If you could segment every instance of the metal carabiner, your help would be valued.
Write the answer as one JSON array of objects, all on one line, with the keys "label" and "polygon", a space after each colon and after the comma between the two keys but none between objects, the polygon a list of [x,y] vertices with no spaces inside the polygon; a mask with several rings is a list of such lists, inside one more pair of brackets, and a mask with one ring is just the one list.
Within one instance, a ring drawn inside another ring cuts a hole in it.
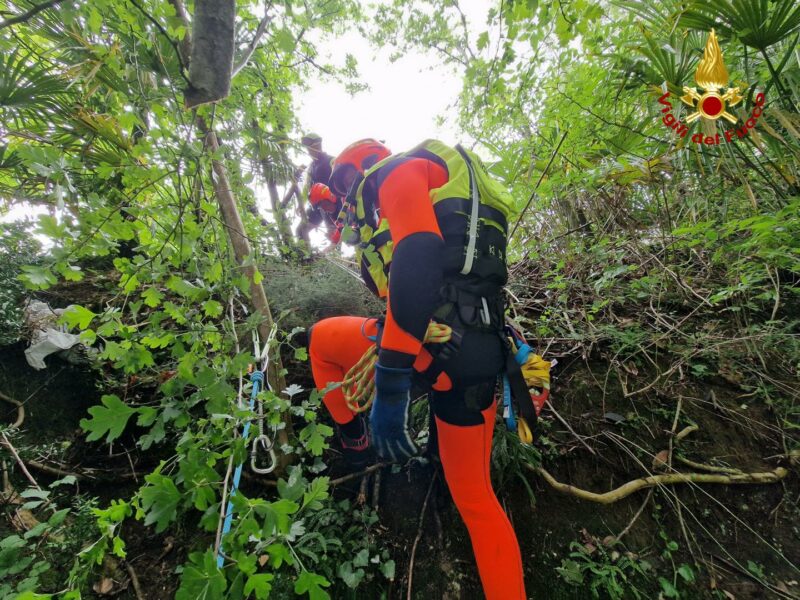
[{"label": "metal carabiner", "polygon": [[[257,474],[269,474],[273,472],[277,465],[276,455],[274,449],[274,442],[265,434],[261,434],[254,439],[251,448],[251,457],[250,466],[252,471]],[[258,448],[256,447],[260,444],[263,450],[269,453],[270,461],[269,466],[263,468],[257,466],[257,460]]]}]

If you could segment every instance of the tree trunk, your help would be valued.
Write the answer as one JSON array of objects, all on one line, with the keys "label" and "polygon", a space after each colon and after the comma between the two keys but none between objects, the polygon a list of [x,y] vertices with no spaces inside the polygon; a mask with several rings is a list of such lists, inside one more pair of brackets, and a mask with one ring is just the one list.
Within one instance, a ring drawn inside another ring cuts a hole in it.
[{"label": "tree trunk", "polygon": [[281,256],[286,257],[290,256],[294,253],[296,249],[288,217],[285,209],[282,204],[276,182],[274,178],[270,176],[267,160],[261,160],[262,174],[266,181],[269,194],[273,217],[278,236],[278,240],[281,247],[280,252]]},{"label": "tree trunk", "polygon": [[[222,162],[212,158],[213,185],[223,221],[231,242],[236,260],[245,274],[250,284],[251,301],[254,308],[262,317],[258,327],[259,337],[263,343],[269,338],[274,322],[263,286],[256,281],[257,269],[249,240],[246,235],[242,221],[231,188],[226,168]],[[269,362],[267,379],[273,391],[278,394],[286,387],[286,381],[282,373],[283,367],[279,355]],[[196,120],[198,127],[205,137],[205,148],[212,156],[220,148],[215,131],[209,129],[204,119],[198,116]],[[285,428],[278,431],[277,438],[281,445],[288,443],[288,434],[291,430],[291,422],[288,416],[284,416]],[[282,466],[285,458],[281,455]]]},{"label": "tree trunk", "polygon": [[[249,240],[246,235],[225,166],[220,160],[212,158],[212,181],[221,216],[233,248],[236,261],[244,272],[250,284],[251,300],[253,307],[262,317],[258,327],[260,339],[264,342],[268,339],[274,323],[264,289],[256,280],[257,269]],[[267,380],[274,392],[279,394],[287,387],[283,374],[283,366],[279,355],[269,362]],[[204,149],[213,157],[219,149],[219,143],[215,133],[201,116],[196,115],[195,119],[196,125],[204,137]],[[288,444],[292,426],[290,417],[285,414],[281,416],[285,427],[277,432],[277,441],[279,445]],[[187,29],[190,27],[185,9],[181,0],[170,0]],[[278,471],[282,472],[289,463],[288,457],[282,453],[278,453]],[[185,40],[180,49],[186,62],[194,50]]]},{"label": "tree trunk", "polygon": [[189,76],[190,84],[184,95],[186,107],[190,108],[203,104],[219,101],[229,95],[233,66],[233,59],[235,44],[235,28],[236,6],[235,0],[195,0],[195,5],[192,32],[191,62],[189,66]]}]

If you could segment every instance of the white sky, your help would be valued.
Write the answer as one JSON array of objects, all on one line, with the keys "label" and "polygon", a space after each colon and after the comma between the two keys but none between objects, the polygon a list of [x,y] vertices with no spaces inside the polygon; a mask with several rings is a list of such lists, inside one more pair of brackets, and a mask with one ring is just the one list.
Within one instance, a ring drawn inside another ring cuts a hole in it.
[{"label": "white sky", "polygon": [[[316,82],[297,101],[297,116],[304,131],[313,131],[323,137],[323,148],[329,153],[335,155],[353,141],[367,137],[382,139],[393,152],[405,151],[427,138],[438,138],[447,143],[457,143],[462,137],[455,127],[454,110],[447,110],[456,101],[461,89],[462,73],[444,64],[434,53],[410,52],[394,64],[389,61],[390,49],[374,50],[357,32],[351,32],[339,38],[330,40],[319,48],[322,55],[329,55],[334,63],[343,63],[345,51],[357,57],[360,78],[370,86],[369,90],[351,97],[341,85],[331,82]],[[488,8],[495,3],[484,0],[461,0],[460,4],[470,24],[472,41],[484,25]],[[436,122],[437,117],[451,116],[440,128]]]}]

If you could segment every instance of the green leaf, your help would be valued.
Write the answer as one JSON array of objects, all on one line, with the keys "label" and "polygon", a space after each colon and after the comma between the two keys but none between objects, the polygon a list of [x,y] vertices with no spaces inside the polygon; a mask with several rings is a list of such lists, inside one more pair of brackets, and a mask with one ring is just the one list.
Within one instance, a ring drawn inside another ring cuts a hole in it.
[{"label": "green leaf", "polygon": [[147,306],[153,308],[157,307],[160,304],[164,294],[154,287],[149,287],[142,292],[141,296]]},{"label": "green leaf", "polygon": [[222,277],[223,272],[223,268],[221,262],[216,262],[206,271],[205,276],[206,280],[211,283],[215,283],[220,281]]},{"label": "green leaf", "polygon": [[74,475],[67,475],[62,478],[51,483],[48,487],[53,488],[62,485],[73,485],[78,481]]},{"label": "green leaf", "polygon": [[169,289],[190,300],[196,300],[207,292],[204,289],[197,286],[186,280],[173,275],[168,280],[166,284]]},{"label": "green leaf", "polygon": [[40,594],[29,590],[24,592],[23,592],[15,597],[14,600],[50,600],[53,596],[49,594]]},{"label": "green leaf", "polygon": [[314,456],[321,456],[322,453],[326,446],[325,438],[333,434],[333,429],[327,425],[316,423],[310,423],[300,431],[300,439]]},{"label": "green leaf", "polygon": [[282,499],[277,501],[270,503],[260,509],[264,516],[263,535],[267,537],[279,534],[285,534],[289,532],[290,528],[290,515],[294,514],[299,508],[298,504],[289,500]]},{"label": "green leaf", "polygon": [[369,550],[366,548],[362,548],[356,555],[353,559],[353,565],[359,567],[366,567],[369,563]]},{"label": "green leaf", "polygon": [[122,433],[130,416],[138,411],[127,405],[115,395],[105,395],[101,397],[102,406],[94,406],[88,409],[91,419],[82,419],[79,424],[83,430],[89,433],[87,441],[98,441],[107,431],[106,442],[110,442],[119,437]]},{"label": "green leaf", "polygon": [[687,582],[691,582],[694,581],[694,574],[692,568],[688,565],[685,564],[677,569],[677,573]]},{"label": "green leaf", "polygon": [[323,506],[322,501],[328,497],[328,487],[329,477],[316,477],[311,483],[308,490],[304,493],[302,507],[305,508],[307,507],[312,510],[320,510]]},{"label": "green leaf", "polygon": [[762,567],[758,564],[751,560],[748,560],[747,567],[748,571],[760,579],[765,579],[765,574]]},{"label": "green leaf", "polygon": [[136,423],[137,425],[145,427],[152,425],[158,415],[157,409],[150,407],[139,407],[137,410],[139,414]]},{"label": "green leaf", "polygon": [[275,31],[272,36],[275,43],[279,49],[286,53],[289,53],[293,51],[296,43],[294,36],[291,32],[285,28]]},{"label": "green leaf", "polygon": [[57,279],[50,269],[40,266],[28,265],[22,267],[23,273],[18,276],[27,288],[34,290],[41,290],[46,289],[58,282]]},{"label": "green leaf", "polygon": [[324,577],[308,571],[303,571],[295,584],[294,589],[296,594],[308,593],[310,600],[329,600],[331,596],[321,587],[330,587],[330,582]]},{"label": "green leaf", "polygon": [[58,264],[56,268],[66,281],[80,281],[83,279],[84,275],[80,267],[66,264]]},{"label": "green leaf", "polygon": [[208,550],[204,554],[195,553],[190,556],[191,564],[184,569],[181,579],[181,584],[175,596],[175,600],[217,600],[223,598],[228,584],[225,576],[216,565],[216,561],[212,551]]},{"label": "green leaf", "polygon": [[142,500],[142,507],[146,512],[145,525],[156,524],[156,532],[159,533],[165,530],[169,524],[176,516],[177,507],[181,500],[181,495],[171,478],[157,473],[153,473],[144,478],[149,485],[143,488],[140,493]]},{"label": "green leaf", "polygon": [[64,323],[70,328],[87,329],[92,321],[97,315],[97,314],[79,305],[70,305],[64,312],[60,319]]},{"label": "green leaf", "polygon": [[203,305],[203,309],[206,315],[213,318],[218,317],[223,313],[223,305],[219,302],[215,300],[211,299],[204,302]]},{"label": "green leaf", "polygon": [[99,32],[103,22],[103,19],[101,15],[97,10],[93,8],[90,12],[87,22],[90,30],[95,33]]},{"label": "green leaf", "polygon": [[66,508],[60,510],[56,512],[48,519],[47,524],[51,527],[57,527],[61,525],[64,521],[71,509],[70,508]]},{"label": "green leaf", "polygon": [[356,588],[364,577],[364,573],[363,569],[353,570],[353,564],[349,561],[341,563],[337,571],[337,575],[341,578],[348,587],[352,589]]},{"label": "green leaf", "polygon": [[275,577],[271,574],[255,574],[248,577],[246,584],[245,582],[244,591],[245,597],[249,597],[254,592],[256,600],[266,600],[269,596],[272,587],[271,582]]},{"label": "green leaf", "polygon": [[658,577],[658,581],[661,587],[663,594],[668,598],[679,598],[680,596],[678,591],[671,582],[662,577]]},{"label": "green leaf", "polygon": [[381,572],[388,580],[393,581],[395,578],[396,566],[394,560],[389,560],[381,564]]}]

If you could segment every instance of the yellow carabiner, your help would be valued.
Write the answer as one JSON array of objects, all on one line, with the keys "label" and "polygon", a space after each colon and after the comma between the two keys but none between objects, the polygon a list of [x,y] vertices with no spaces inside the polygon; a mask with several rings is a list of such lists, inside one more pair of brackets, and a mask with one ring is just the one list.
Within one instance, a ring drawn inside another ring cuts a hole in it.
[{"label": "yellow carabiner", "polygon": [[525,419],[522,417],[517,417],[517,432],[521,442],[525,444],[533,444],[533,434]]}]

